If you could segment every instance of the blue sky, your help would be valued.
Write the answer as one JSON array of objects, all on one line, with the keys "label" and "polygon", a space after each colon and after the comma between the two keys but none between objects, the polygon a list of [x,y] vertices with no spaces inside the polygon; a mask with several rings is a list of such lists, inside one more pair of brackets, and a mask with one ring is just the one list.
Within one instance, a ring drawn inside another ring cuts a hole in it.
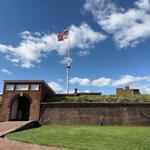
[{"label": "blue sky", "polygon": [[140,88],[143,93],[150,93],[150,63],[149,59],[150,53],[150,4],[149,0],[131,0],[121,1],[117,0],[113,1],[109,0],[46,0],[39,0],[1,0],[0,3],[0,65],[0,92],[2,92],[3,84],[3,80],[18,79],[16,80],[29,79],[39,79],[44,80],[53,88],[58,92],[65,92],[66,72],[64,61],[68,47],[68,41],[58,42],[57,39],[57,34],[67,28],[70,28],[71,55],[72,59],[70,82],[70,89],[71,91],[77,88],[83,92],[93,91],[98,92],[102,92],[105,94],[111,94],[115,93],[115,88],[129,85],[133,88]]}]

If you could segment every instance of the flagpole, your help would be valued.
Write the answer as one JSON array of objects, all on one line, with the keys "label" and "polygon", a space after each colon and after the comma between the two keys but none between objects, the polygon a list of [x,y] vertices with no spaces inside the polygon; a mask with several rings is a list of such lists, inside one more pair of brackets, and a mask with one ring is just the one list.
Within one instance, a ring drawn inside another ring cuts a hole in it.
[{"label": "flagpole", "polygon": [[68,39],[68,45],[67,43],[68,47],[67,50],[67,54],[66,69],[66,93],[69,94],[69,89],[70,91],[69,87],[70,89],[69,85],[70,75],[70,71],[71,57],[70,42],[70,36],[69,29],[66,30],[66,31],[59,33],[57,39],[58,37],[58,41],[65,41],[63,40]]},{"label": "flagpole", "polygon": [[69,89],[70,89],[69,85],[70,75],[70,65],[71,61],[70,63],[71,59],[70,61],[71,57],[70,44],[70,33],[68,28],[68,45],[67,58],[67,68],[66,66],[67,72],[67,77],[66,81],[67,87],[67,94],[69,94]]}]

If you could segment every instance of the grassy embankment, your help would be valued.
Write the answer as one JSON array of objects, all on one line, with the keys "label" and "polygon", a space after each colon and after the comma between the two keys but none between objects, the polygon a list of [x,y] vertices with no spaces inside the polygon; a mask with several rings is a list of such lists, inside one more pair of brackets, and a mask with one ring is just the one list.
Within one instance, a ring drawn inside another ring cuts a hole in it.
[{"label": "grassy embankment", "polygon": [[150,102],[150,95],[146,94],[148,95],[144,94],[146,95],[130,95],[126,96],[120,95],[89,95],[73,96],[54,96],[50,98],[48,98],[44,101],[51,102]]},{"label": "grassy embankment", "polygon": [[[144,94],[140,95],[130,95],[126,96],[120,95],[89,95],[73,96],[56,96],[50,97],[45,99],[46,102],[119,102],[117,103],[122,102],[140,102],[138,103],[146,102],[150,102],[150,94]],[[0,103],[2,100],[2,95],[0,95]]]},{"label": "grassy embankment", "polygon": [[0,95],[0,103],[2,100],[2,95]]},{"label": "grassy embankment", "polygon": [[11,139],[23,142],[28,143],[43,145],[50,146],[63,147],[72,149],[85,150],[149,150],[150,148],[150,127],[135,127],[113,126],[42,126],[42,127],[14,133],[7,135],[8,138]]}]

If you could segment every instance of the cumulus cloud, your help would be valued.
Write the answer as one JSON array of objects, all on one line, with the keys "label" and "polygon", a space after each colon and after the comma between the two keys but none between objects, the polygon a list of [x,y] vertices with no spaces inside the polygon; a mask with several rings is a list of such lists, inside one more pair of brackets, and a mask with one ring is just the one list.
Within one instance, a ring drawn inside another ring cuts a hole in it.
[{"label": "cumulus cloud", "polygon": [[139,0],[134,3],[141,9],[148,11],[150,10],[150,0]]},{"label": "cumulus cloud", "polygon": [[125,85],[133,83],[136,83],[140,81],[150,81],[150,76],[142,76],[144,77],[139,76],[125,75],[124,75],[120,77],[121,78],[117,80],[112,83],[112,86]]},{"label": "cumulus cloud", "polygon": [[[43,57],[46,57],[46,54],[51,52],[54,51],[58,53],[60,55],[64,55],[66,52],[68,48],[68,41],[66,40],[62,42],[58,42],[56,33],[49,33],[51,34],[35,32],[37,33],[32,33],[28,31],[25,31],[20,34],[22,40],[21,41],[18,45],[14,46],[10,45],[0,44],[0,52],[5,53],[6,53],[6,58],[11,62],[24,68],[28,68],[33,67],[36,63],[40,63]],[[105,40],[106,36],[99,32],[93,31],[87,23],[83,23],[79,26],[72,25],[68,28],[70,28],[70,42],[71,40],[70,46],[73,50],[73,48],[78,48],[81,50],[87,49],[93,46],[101,41]]]},{"label": "cumulus cloud", "polygon": [[90,11],[94,17],[96,21],[100,26],[103,30],[105,30],[108,34],[112,34],[115,42],[118,47],[120,48],[124,48],[130,46],[132,47],[135,46],[141,41],[150,37],[150,25],[149,27],[150,21],[150,1],[148,0],[138,0],[134,3],[134,7],[126,9],[124,8],[118,7],[113,1],[109,0],[85,0],[84,9]]},{"label": "cumulus cloud", "polygon": [[52,82],[48,83],[48,84],[52,89],[58,93],[60,93],[64,92],[64,87],[57,82]]},{"label": "cumulus cloud", "polygon": [[69,82],[72,84],[78,84],[82,86],[86,86],[90,85],[90,81],[91,83],[90,79],[86,78],[73,77],[75,78],[71,78]]},{"label": "cumulus cloud", "polygon": [[73,77],[75,78],[71,78],[70,81],[71,84],[78,84],[82,86],[95,86],[99,87],[108,86],[111,84],[112,80],[108,78],[104,77],[99,78],[94,80],[91,80],[87,78],[85,78]]},{"label": "cumulus cloud", "polygon": [[0,69],[0,72],[4,73],[9,75],[13,73],[11,72],[7,69],[3,68],[4,69]]},{"label": "cumulus cloud", "polygon": [[[62,84],[58,83],[61,81],[57,82],[49,82],[48,85],[57,93],[61,94],[62,93],[66,93],[66,90],[63,84],[61,83]],[[75,90],[71,89],[70,88],[69,93],[74,93],[74,91]]]},{"label": "cumulus cloud", "polygon": [[81,86],[92,87],[108,87],[112,88],[120,86],[130,85],[132,89],[133,88],[140,88],[143,94],[144,93],[148,93],[150,94],[149,90],[150,88],[150,76],[139,76],[127,75],[123,75],[121,76],[117,79],[116,80],[111,78],[106,77],[102,77],[92,80],[88,78],[84,78],[76,77],[70,79],[70,83],[73,84],[77,84]]},{"label": "cumulus cloud", "polygon": [[103,87],[104,86],[108,86],[112,83],[112,79],[104,77],[102,77],[97,79],[96,79],[91,82],[91,85],[94,86]]}]

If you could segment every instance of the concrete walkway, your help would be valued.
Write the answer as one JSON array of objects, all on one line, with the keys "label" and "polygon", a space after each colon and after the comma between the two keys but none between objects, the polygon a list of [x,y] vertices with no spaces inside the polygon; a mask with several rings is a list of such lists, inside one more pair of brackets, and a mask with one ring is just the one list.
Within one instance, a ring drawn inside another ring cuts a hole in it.
[{"label": "concrete walkway", "polygon": [[0,138],[0,150],[68,150],[66,149],[60,148],[50,147],[40,146],[31,144],[27,144],[15,141],[12,141],[5,138]]}]

